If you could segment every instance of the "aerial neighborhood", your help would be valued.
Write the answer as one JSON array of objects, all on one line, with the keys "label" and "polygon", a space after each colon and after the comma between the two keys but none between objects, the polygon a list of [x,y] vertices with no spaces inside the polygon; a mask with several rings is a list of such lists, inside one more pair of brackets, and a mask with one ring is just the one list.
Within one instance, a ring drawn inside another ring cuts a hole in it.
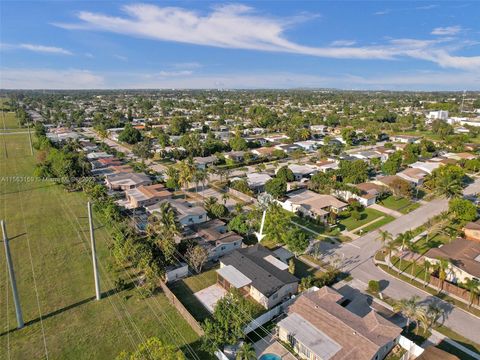
[{"label": "aerial neighborhood", "polygon": [[[206,359],[408,359],[478,359],[480,336],[480,219],[480,95],[452,93],[378,93],[325,90],[311,91],[172,91],[66,91],[11,93],[5,94],[2,113],[12,117],[29,134],[35,161],[31,169],[38,179],[55,179],[55,186],[82,197],[93,205],[95,232],[102,234],[96,242],[110,239],[101,254],[110,257],[110,269],[128,269],[115,283],[117,292],[132,291],[122,301],[143,303],[159,299],[176,317],[169,326],[181,321],[199,341],[190,350]],[[100,281],[106,281],[106,268],[101,268]]]}]

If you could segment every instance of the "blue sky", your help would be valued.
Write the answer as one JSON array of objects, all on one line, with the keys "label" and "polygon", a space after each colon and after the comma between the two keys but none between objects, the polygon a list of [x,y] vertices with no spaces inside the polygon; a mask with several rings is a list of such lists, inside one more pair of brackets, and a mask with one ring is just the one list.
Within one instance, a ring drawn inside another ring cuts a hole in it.
[{"label": "blue sky", "polygon": [[188,1],[125,2],[121,1],[1,1],[0,76],[1,88],[254,88],[328,87],[347,89],[440,90],[480,90],[480,2],[390,1],[280,1],[210,2]]}]

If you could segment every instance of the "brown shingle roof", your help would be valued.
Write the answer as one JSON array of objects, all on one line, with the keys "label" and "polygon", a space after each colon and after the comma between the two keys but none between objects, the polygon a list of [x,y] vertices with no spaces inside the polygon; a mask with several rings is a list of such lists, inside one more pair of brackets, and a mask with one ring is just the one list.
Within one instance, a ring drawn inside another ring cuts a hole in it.
[{"label": "brown shingle roof", "polygon": [[330,360],[345,360],[349,359],[366,360],[371,360],[380,348],[399,336],[401,332],[401,328],[388,321],[373,311],[369,313],[363,318],[350,311],[338,303],[343,298],[339,293],[328,287],[323,287],[317,291],[303,294],[290,306],[288,311],[289,315],[295,313],[308,320],[311,325],[324,333],[342,347]]}]

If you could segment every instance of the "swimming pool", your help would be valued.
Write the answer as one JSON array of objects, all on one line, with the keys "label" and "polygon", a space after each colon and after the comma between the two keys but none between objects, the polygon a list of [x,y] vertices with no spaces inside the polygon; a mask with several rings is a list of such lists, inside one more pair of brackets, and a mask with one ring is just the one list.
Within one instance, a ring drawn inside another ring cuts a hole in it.
[{"label": "swimming pool", "polygon": [[281,360],[281,357],[275,354],[267,353],[268,354],[264,354],[258,359],[261,360]]}]

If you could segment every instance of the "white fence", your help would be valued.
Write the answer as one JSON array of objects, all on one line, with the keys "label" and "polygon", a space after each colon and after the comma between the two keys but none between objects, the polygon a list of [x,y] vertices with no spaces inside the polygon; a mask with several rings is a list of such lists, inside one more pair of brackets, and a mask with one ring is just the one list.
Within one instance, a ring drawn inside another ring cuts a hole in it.
[{"label": "white fence", "polygon": [[421,347],[417,345],[412,341],[402,335],[401,335],[398,342],[400,346],[406,350],[407,350],[407,352],[402,359],[408,359],[411,357],[415,358],[419,356],[423,353],[424,349]]},{"label": "white fence", "polygon": [[266,312],[250,322],[244,329],[245,334],[247,334],[252,331],[256,330],[259,327],[271,320],[275,317],[281,314],[286,307],[293,303],[294,299],[295,298],[292,298],[288,300]]}]

